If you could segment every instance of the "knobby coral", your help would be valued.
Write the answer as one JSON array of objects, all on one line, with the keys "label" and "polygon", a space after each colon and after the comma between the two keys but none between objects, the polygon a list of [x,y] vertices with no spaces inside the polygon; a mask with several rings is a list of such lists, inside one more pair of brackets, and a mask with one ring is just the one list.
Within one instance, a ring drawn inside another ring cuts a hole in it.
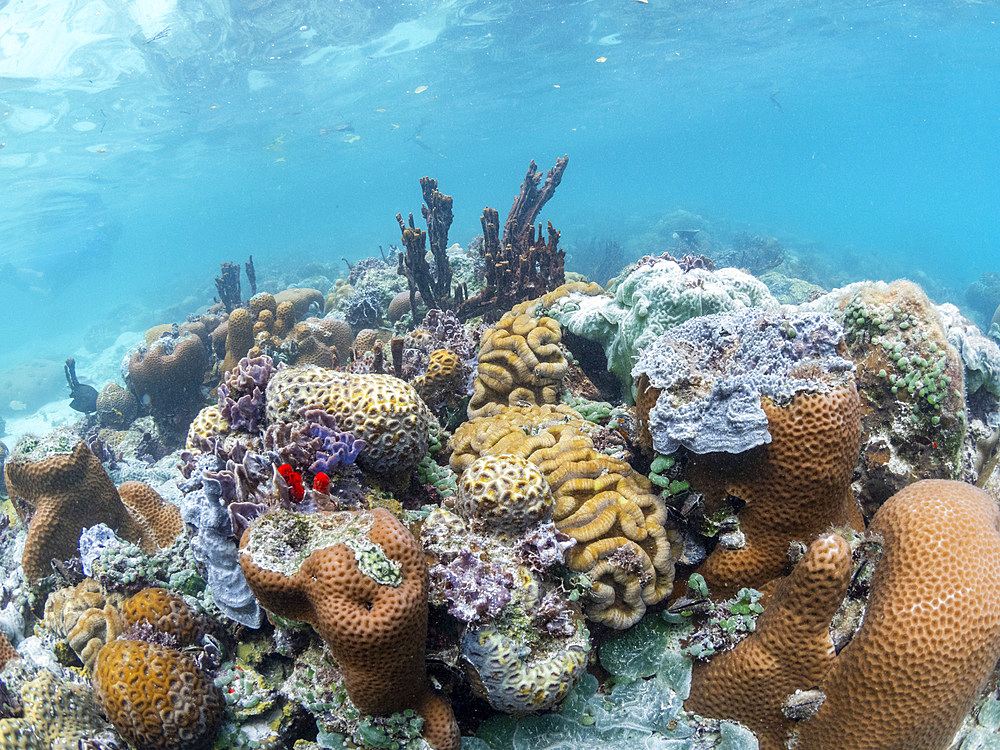
[{"label": "knobby coral", "polygon": [[424,736],[436,750],[458,748],[459,733],[449,706],[433,692],[425,672],[424,653],[427,625],[427,569],[422,550],[406,527],[384,509],[316,514],[302,514],[285,511],[266,514],[247,529],[241,541],[240,562],[248,583],[264,607],[281,616],[311,624],[328,645],[342,671],[350,699],[362,713],[382,716],[412,708],[424,717]]}]

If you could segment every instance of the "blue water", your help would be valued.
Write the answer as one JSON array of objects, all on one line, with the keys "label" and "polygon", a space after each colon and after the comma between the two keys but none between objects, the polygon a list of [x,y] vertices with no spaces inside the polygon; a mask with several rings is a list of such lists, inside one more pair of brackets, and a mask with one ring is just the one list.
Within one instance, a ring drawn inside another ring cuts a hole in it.
[{"label": "blue water", "polygon": [[511,1],[455,0],[402,3],[266,0],[0,0],[0,367],[31,357],[63,358],[81,349],[96,352],[120,333],[179,318],[211,302],[212,280],[222,261],[242,261],[252,252],[261,272],[363,257],[399,241],[394,214],[420,208],[419,177],[431,174],[456,201],[451,240],[466,243],[477,234],[484,204],[506,213],[531,157],[545,170],[564,152],[571,160],[562,185],[541,216],[558,226],[566,249],[600,238],[616,238],[630,257],[663,250],[669,235],[661,219],[679,208],[699,214],[720,230],[768,233],[816,260],[830,286],[854,278],[924,274],[935,281],[933,296],[962,304],[965,288],[983,272],[998,269],[1000,135],[1000,6],[974,2],[806,2],[690,0]]}]

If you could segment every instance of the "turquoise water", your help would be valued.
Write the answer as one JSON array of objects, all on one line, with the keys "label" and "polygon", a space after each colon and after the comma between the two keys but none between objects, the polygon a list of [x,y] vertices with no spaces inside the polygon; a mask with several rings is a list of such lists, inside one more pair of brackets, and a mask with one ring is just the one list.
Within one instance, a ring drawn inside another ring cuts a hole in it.
[{"label": "turquoise water", "polygon": [[0,366],[35,356],[60,361],[81,349],[95,354],[121,334],[183,316],[210,302],[219,263],[253,256],[262,271],[361,258],[399,241],[394,214],[419,209],[419,176],[432,175],[456,201],[451,240],[467,243],[477,234],[484,204],[506,212],[532,157],[546,170],[565,152],[571,160],[562,185],[541,216],[558,226],[572,263],[594,238],[614,238],[631,258],[665,249],[671,231],[664,218],[680,208],[703,216],[721,234],[742,229],[773,236],[813,261],[827,287],[855,278],[917,275],[936,299],[963,303],[965,287],[996,265],[1000,110],[997,4],[967,2],[686,2],[611,0],[584,2],[356,2],[0,0],[0,239]]}]

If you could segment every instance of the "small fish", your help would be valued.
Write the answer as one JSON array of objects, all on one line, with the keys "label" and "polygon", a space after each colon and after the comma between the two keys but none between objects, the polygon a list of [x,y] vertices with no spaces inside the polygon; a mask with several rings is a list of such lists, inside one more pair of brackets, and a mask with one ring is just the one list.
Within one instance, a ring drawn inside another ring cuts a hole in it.
[{"label": "small fish", "polygon": [[286,138],[286,134],[282,133],[277,137],[265,147],[268,150],[280,150],[284,146]]},{"label": "small fish", "polygon": [[420,85],[415,88],[413,93],[418,94],[422,93],[428,89],[428,86],[424,85]]},{"label": "small fish", "polygon": [[17,412],[24,411],[28,408],[25,402],[18,400],[12,400],[9,404],[10,409]]},{"label": "small fish", "polygon": [[595,62],[599,63],[603,63],[607,61],[607,58],[602,56],[596,59]]},{"label": "small fish", "polygon": [[344,137],[343,140],[344,142],[349,144],[354,143],[360,140],[360,136],[356,134],[352,134]]}]

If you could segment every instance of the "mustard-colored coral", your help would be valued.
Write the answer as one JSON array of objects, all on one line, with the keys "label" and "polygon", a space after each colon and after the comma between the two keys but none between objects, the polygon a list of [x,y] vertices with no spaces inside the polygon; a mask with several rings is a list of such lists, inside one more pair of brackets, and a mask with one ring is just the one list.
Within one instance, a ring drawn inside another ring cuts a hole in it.
[{"label": "mustard-colored coral", "polygon": [[76,586],[56,591],[46,601],[44,615],[46,625],[57,635],[66,639],[70,647],[77,654],[84,666],[92,671],[99,652],[105,644],[117,638],[124,631],[124,623],[116,606],[105,597],[96,581],[88,578]]},{"label": "mustard-colored coral", "polygon": [[247,581],[263,606],[281,616],[312,624],[329,647],[343,673],[345,685],[352,702],[364,714],[385,715],[411,708],[424,716],[424,738],[437,750],[456,750],[460,740],[457,726],[449,707],[432,689],[425,673],[424,654],[427,626],[427,569],[422,550],[407,528],[385,509],[315,514],[269,513],[251,525],[244,534],[240,546],[240,563]]},{"label": "mustard-colored coral", "polygon": [[557,322],[549,317],[534,318],[530,313],[532,303],[522,303],[500,318],[495,326],[484,333],[480,343],[478,372],[468,410],[469,418],[496,415],[506,406],[554,404],[558,399],[562,380],[567,371],[568,363],[560,348],[561,330]]},{"label": "mustard-colored coral", "polygon": [[554,496],[554,520],[558,529],[578,542],[568,553],[569,568],[586,574],[592,585],[587,617],[615,628],[627,628],[639,620],[648,606],[661,601],[670,591],[673,584],[676,534],[668,525],[666,507],[644,476],[635,472],[627,463],[597,452],[588,434],[589,424],[568,406],[508,407],[495,417],[478,417],[460,426],[453,435],[451,466],[457,472],[465,469],[480,456],[518,455],[534,463],[546,479]]},{"label": "mustard-colored coral", "polygon": [[184,646],[198,641],[204,630],[203,620],[180,595],[161,588],[145,588],[123,602],[121,610],[125,625],[130,627],[139,623],[146,622],[158,631],[173,636],[179,646]]},{"label": "mustard-colored coral", "polygon": [[131,515],[142,528],[142,537],[151,540],[158,547],[167,547],[172,545],[178,535],[184,531],[185,527],[178,508],[173,504],[164,500],[152,487],[140,481],[129,481],[121,484],[118,488],[119,496]]},{"label": "mustard-colored coral", "polygon": [[269,422],[294,421],[304,406],[319,406],[334,416],[340,428],[367,442],[357,461],[367,471],[386,473],[408,473],[426,454],[432,417],[428,408],[410,384],[388,375],[360,375],[307,366],[283,369],[275,373],[267,386],[267,417]]},{"label": "mustard-colored coral", "polygon": [[108,727],[102,719],[90,691],[86,686],[62,682],[49,671],[41,670],[35,678],[24,685],[22,691],[23,717],[0,720],[0,750],[67,750],[78,747],[78,741],[87,740]]},{"label": "mustard-colored coral", "polygon": [[412,381],[413,387],[425,402],[432,404],[448,401],[454,395],[460,392],[463,375],[462,364],[458,354],[448,349],[438,349],[431,352],[426,372]]},{"label": "mustard-colored coral", "polygon": [[248,352],[254,343],[254,333],[253,329],[255,320],[247,309],[237,308],[230,313],[226,335],[226,354],[220,369],[224,372],[228,372],[237,366],[240,360],[247,356]]},{"label": "mustard-colored coral", "polygon": [[230,430],[230,425],[223,415],[221,409],[216,403],[202,408],[194,418],[188,430],[186,444],[186,449],[191,450],[197,448],[196,437],[209,438],[226,435]]},{"label": "mustard-colored coral", "polygon": [[97,702],[118,732],[137,750],[200,750],[211,748],[221,722],[224,703],[221,693],[209,676],[200,670],[191,658],[177,650],[143,641],[117,640],[105,646],[98,656],[93,682]]},{"label": "mustard-colored coral", "polygon": [[457,514],[477,525],[487,527],[495,533],[517,534],[538,523],[551,518],[554,501],[548,483],[537,467],[525,458],[514,455],[492,455],[479,457],[465,469],[460,480],[454,509]]}]

